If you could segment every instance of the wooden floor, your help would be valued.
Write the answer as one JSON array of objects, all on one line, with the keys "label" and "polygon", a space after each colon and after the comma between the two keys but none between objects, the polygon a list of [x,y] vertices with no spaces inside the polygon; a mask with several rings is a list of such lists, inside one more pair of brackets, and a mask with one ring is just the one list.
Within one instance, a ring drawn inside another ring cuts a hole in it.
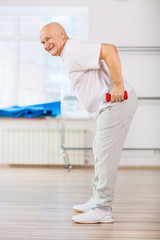
[{"label": "wooden floor", "polygon": [[74,204],[82,203],[88,200],[92,193],[91,184],[91,180],[93,176],[93,169],[74,169],[68,173],[66,169],[46,168],[29,168],[9,167],[7,168],[0,168],[0,240],[29,240],[33,239],[42,240],[115,240],[130,240],[134,239],[139,240],[149,240],[160,239],[160,170],[119,170],[115,193],[115,200],[113,206],[113,211],[115,222],[112,224],[77,224],[70,221],[75,212],[71,209]]}]

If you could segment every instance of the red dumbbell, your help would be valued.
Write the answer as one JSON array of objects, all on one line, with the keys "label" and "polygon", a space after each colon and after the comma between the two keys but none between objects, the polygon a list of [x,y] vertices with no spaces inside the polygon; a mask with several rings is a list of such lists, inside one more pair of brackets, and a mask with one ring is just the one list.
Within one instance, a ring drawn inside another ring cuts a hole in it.
[{"label": "red dumbbell", "polygon": [[[106,93],[106,102],[110,102],[111,95],[108,93]],[[124,100],[127,100],[128,98],[128,94],[126,90],[124,93]]]}]

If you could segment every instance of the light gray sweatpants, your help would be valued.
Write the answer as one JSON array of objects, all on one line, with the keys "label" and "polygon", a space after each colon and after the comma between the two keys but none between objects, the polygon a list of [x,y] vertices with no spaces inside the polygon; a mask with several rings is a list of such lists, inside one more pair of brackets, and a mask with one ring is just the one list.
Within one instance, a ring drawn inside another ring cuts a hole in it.
[{"label": "light gray sweatpants", "polygon": [[130,125],[132,119],[137,108],[137,97],[133,89],[128,94],[128,100],[123,101],[111,106],[101,110],[97,118],[97,125],[96,134],[93,143],[93,147],[95,170],[95,175],[92,182],[93,190],[93,195],[92,199],[95,204],[95,207],[99,207],[106,208],[112,205],[112,202],[114,198],[114,187],[117,177],[117,172],[121,154],[122,150]]}]

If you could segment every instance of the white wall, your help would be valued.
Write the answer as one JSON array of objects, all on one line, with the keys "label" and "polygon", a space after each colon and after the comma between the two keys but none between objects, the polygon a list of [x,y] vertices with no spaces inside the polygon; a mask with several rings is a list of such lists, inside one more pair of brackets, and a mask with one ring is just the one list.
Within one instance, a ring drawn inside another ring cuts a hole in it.
[{"label": "white wall", "polygon": [[66,0],[44,0],[22,0],[0,0],[0,6],[65,6],[89,6],[89,40],[96,41],[102,41],[118,45],[129,46],[127,45],[133,46],[131,45],[149,46],[151,45],[158,46],[160,42],[159,26],[160,18],[159,10],[160,8],[160,0]]},{"label": "white wall", "polygon": [[[58,0],[42,0],[29,0],[25,1],[17,0],[6,0],[4,1],[0,0],[0,6],[37,6],[35,5],[44,6],[89,6],[89,40],[93,41],[97,41],[115,44],[117,46],[126,46],[147,47],[142,51],[119,51],[122,64],[123,77],[131,83],[140,97],[156,97],[160,96],[160,83],[159,79],[160,73],[160,47],[156,49],[159,51],[154,51],[153,47],[160,46],[160,32],[159,30],[160,16],[159,12],[160,6],[160,0],[76,0]],[[130,129],[125,146],[129,147],[160,148],[160,129],[159,125],[160,119],[160,100],[148,100],[146,101],[139,101],[139,106]],[[156,151],[127,151],[122,154],[121,165],[160,165],[160,153]],[[95,126],[95,122],[90,120],[85,120],[85,127],[90,129],[87,145],[91,146],[91,142],[93,138]],[[86,158],[91,164],[93,160],[91,156],[86,154]],[[148,46],[150,46],[152,50],[148,51]],[[78,124],[76,120],[74,124]]]}]

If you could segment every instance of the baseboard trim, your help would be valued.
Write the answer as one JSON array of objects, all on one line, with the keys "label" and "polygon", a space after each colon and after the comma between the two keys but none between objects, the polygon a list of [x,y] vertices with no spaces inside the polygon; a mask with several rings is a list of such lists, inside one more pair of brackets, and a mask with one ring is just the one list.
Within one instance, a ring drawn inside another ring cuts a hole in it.
[{"label": "baseboard trim", "polygon": [[[56,168],[63,169],[66,167],[63,165],[33,165],[25,164],[27,165],[21,164],[0,164],[0,168]],[[130,170],[128,169],[134,170],[132,169],[139,170],[137,169],[142,170],[160,170],[160,166],[119,166],[118,169],[121,170]],[[94,169],[94,165],[74,165],[73,164],[72,169]]]}]

